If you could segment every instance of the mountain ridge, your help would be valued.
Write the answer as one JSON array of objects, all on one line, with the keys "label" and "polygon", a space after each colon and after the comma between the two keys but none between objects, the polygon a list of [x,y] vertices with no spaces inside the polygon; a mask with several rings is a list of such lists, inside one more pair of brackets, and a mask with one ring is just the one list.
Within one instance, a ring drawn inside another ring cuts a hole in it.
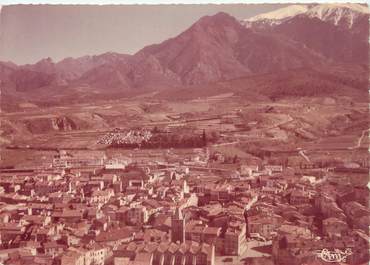
[{"label": "mountain ridge", "polygon": [[369,15],[369,8],[365,5],[353,3],[348,4],[344,3],[331,3],[329,4],[297,4],[278,9],[267,13],[263,13],[253,17],[243,20],[242,22],[245,26],[250,27],[257,26],[261,27],[278,25],[296,16],[306,16],[310,18],[317,18],[325,22],[328,22],[334,25],[350,28],[353,26],[354,22],[360,16]]},{"label": "mountain ridge", "polygon": [[[294,40],[332,60],[339,62],[368,64],[369,40],[368,42],[369,30],[369,11],[366,6],[358,4],[321,4],[317,5],[293,5],[293,11],[289,9],[290,6],[280,9],[242,21],[242,24],[249,29],[261,32],[267,32],[271,34],[276,34],[284,36]],[[300,7],[300,12],[294,12],[294,7]]]},{"label": "mountain ridge", "polygon": [[[210,84],[241,78],[247,80],[255,76],[282,72],[287,73],[299,69],[313,69],[318,68],[329,72],[338,65],[362,65],[368,69],[368,43],[363,35],[368,25],[362,17],[353,22],[351,29],[313,17],[306,17],[301,11],[297,12],[293,10],[294,15],[270,27],[247,26],[228,14],[223,12],[201,18],[186,30],[174,37],[157,44],[148,45],[132,55],[121,54],[110,52],[98,55],[75,58],[67,58],[55,63],[49,57],[34,64],[18,66],[9,62],[0,62],[0,80],[6,94],[32,100],[42,98],[47,101],[49,95],[65,98],[84,98],[83,93],[90,94],[87,98],[109,95],[129,95],[158,90],[166,91],[168,89],[175,91],[188,87],[206,87]],[[360,73],[352,72],[357,78],[363,79]],[[331,87],[339,80],[326,82]],[[294,75],[294,78],[303,78],[302,75]],[[352,82],[349,87],[357,88]],[[300,95],[312,94],[308,92]],[[47,96],[39,94],[44,92]]]}]

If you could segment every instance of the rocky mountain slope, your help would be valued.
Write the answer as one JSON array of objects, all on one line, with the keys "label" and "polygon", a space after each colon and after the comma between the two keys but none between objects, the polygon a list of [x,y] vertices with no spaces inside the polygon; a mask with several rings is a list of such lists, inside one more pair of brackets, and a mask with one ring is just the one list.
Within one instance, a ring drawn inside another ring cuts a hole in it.
[{"label": "rocky mountain slope", "polygon": [[369,32],[369,10],[367,6],[359,4],[321,4],[319,5],[296,5],[290,6],[268,13],[259,15],[243,21],[242,22],[247,28],[262,32],[281,35],[294,40],[334,61],[356,63],[368,64],[368,60],[369,44],[368,40]]}]

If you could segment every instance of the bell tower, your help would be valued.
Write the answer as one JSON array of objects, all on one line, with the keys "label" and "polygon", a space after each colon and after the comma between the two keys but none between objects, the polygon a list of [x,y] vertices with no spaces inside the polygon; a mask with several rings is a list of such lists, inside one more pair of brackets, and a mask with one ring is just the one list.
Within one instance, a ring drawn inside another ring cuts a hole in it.
[{"label": "bell tower", "polygon": [[185,220],[179,207],[177,207],[175,213],[172,217],[171,224],[171,241],[175,243],[181,243],[185,242]]}]

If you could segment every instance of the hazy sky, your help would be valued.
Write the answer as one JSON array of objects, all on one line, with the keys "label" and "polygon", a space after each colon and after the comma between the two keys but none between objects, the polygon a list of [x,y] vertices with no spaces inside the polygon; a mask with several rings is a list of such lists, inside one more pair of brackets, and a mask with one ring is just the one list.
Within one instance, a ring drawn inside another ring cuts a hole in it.
[{"label": "hazy sky", "polygon": [[227,12],[239,19],[247,18],[257,14],[267,12],[285,6],[277,4],[234,4],[214,5],[113,5],[101,6],[87,5],[83,6],[61,5],[25,5],[3,6],[0,19],[0,61],[13,61],[18,64],[33,63],[43,58],[50,57],[57,61],[67,57],[76,57],[86,55],[100,54],[109,51],[132,54],[147,45],[160,42],[168,38],[175,36],[184,30],[201,17],[205,15],[211,15],[221,11]]}]

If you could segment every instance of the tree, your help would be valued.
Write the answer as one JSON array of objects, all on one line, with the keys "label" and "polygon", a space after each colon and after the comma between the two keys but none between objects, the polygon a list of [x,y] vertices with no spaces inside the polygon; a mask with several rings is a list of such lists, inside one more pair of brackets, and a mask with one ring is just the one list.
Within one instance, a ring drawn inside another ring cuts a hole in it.
[{"label": "tree", "polygon": [[207,143],[207,139],[205,130],[203,128],[203,134],[202,136],[204,147]]},{"label": "tree", "polygon": [[210,137],[211,135],[211,141],[213,142],[217,142],[219,140],[220,136],[218,132],[216,131],[212,131]]},{"label": "tree", "polygon": [[152,131],[154,133],[158,133],[159,131],[158,127],[156,126],[155,126]]}]

